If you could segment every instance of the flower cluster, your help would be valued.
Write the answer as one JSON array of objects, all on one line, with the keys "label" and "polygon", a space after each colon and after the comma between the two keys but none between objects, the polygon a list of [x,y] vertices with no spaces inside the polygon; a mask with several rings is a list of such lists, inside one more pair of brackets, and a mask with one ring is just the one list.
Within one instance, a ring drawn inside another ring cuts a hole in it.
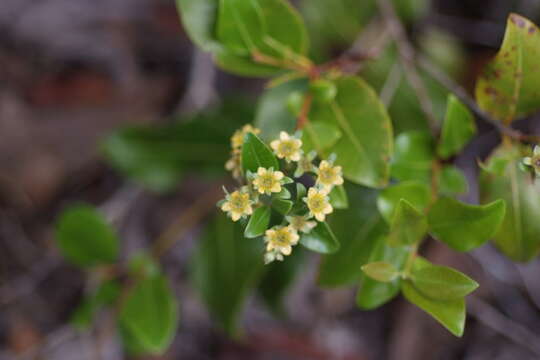
[{"label": "flower cluster", "polygon": [[[331,156],[315,165],[316,153],[312,151],[304,154],[300,131],[293,135],[281,131],[278,138],[270,142],[265,155],[283,160],[281,170],[273,167],[258,167],[257,172],[242,171],[242,151],[245,135],[250,132],[255,135],[260,133],[260,130],[246,124],[242,129],[236,131],[231,139],[232,155],[226,166],[236,180],[244,184],[240,189],[230,193],[226,192],[226,198],[219,203],[220,208],[235,222],[252,216],[256,209],[264,206],[279,215],[254,220],[253,222],[266,221],[266,228],[257,228],[255,235],[250,231],[250,237],[263,236],[266,245],[265,264],[277,260],[281,261],[292,252],[293,248],[300,240],[300,235],[309,233],[333,211],[329,195],[333,188],[343,184],[342,167],[334,165],[335,156]],[[253,216],[247,224],[246,233],[248,228],[257,226],[251,224]],[[307,191],[303,183],[313,184]],[[296,181],[291,178],[286,174],[290,174]],[[292,190],[295,196],[290,195]],[[298,181],[302,176],[302,182]]]}]

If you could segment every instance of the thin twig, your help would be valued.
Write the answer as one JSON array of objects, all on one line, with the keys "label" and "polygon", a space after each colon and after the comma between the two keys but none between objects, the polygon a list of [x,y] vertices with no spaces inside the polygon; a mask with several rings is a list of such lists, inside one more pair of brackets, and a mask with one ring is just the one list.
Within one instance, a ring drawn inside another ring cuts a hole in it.
[{"label": "thin twig", "polygon": [[501,335],[526,348],[538,356],[540,356],[540,338],[538,336],[522,325],[505,316],[488,303],[478,297],[473,295],[468,297],[468,313],[479,321]]},{"label": "thin twig", "polygon": [[396,13],[391,0],[379,0],[378,5],[389,29],[391,35],[395,42],[402,62],[405,74],[417,97],[421,108],[427,119],[431,132],[436,136],[438,133],[438,122],[434,114],[433,105],[425,85],[418,72],[415,65],[415,51],[408,39],[404,28]]}]

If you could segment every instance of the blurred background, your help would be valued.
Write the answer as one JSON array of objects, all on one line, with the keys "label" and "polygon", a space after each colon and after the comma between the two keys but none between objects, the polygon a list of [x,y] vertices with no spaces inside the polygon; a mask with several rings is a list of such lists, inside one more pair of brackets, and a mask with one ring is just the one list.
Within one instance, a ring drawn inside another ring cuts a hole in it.
[{"label": "blurred background", "polygon": [[[123,257],[147,246],[202,193],[208,190],[211,181],[194,173],[184,176],[180,184],[165,194],[149,190],[144,181],[132,181],[103,148],[103,142],[115,129],[138,124],[164,125],[172,119],[180,121],[188,114],[231,102],[231,117],[243,117],[240,122],[249,120],[265,81],[232,76],[217,70],[209,56],[195,49],[183,30],[173,0],[1,0],[0,5],[0,360],[41,359],[53,360],[95,359],[127,359],[117,336],[108,328],[106,315],[99,319],[92,329],[81,333],[70,326],[69,319],[88,285],[85,273],[63,261],[54,245],[54,222],[62,208],[76,200],[97,204],[122,235]],[[162,258],[166,273],[181,301],[181,324],[174,342],[167,354],[152,359],[476,359],[540,359],[540,262],[516,266],[488,245],[470,254],[457,254],[431,241],[424,252],[434,262],[455,266],[481,283],[480,296],[470,301],[467,328],[462,339],[455,338],[418,309],[399,298],[375,311],[363,312],[354,305],[354,287],[328,290],[316,287],[318,256],[309,257],[285,300],[287,317],[274,318],[257,297],[250,298],[243,316],[244,338],[235,342],[217,329],[187,278],[189,260],[201,229],[195,227]],[[416,47],[470,91],[480,70],[500,46],[509,12],[516,12],[538,23],[540,19],[540,0],[395,0],[396,7]],[[319,62],[337,56],[352,45],[366,46],[356,40],[361,33],[369,42],[369,33],[381,28],[374,0],[306,0],[293,2],[302,11],[311,32],[313,55]],[[397,80],[390,109],[397,133],[427,126],[408,84]],[[471,181],[466,200],[475,202],[476,159],[485,157],[498,140],[494,130],[479,123],[481,134],[456,161]],[[361,75],[381,91],[397,58],[392,48],[361,68]],[[439,114],[444,110],[446,92],[431,79],[426,80]],[[517,125],[530,132],[538,127],[538,116],[523,120]]]}]

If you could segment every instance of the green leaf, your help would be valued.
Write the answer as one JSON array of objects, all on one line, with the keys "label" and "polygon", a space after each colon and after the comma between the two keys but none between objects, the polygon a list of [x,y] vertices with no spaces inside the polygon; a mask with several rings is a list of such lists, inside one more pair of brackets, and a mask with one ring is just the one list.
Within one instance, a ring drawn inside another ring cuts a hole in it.
[{"label": "green leaf", "polygon": [[83,330],[88,328],[91,324],[97,312],[102,308],[113,303],[117,298],[120,291],[120,287],[117,281],[111,280],[107,280],[100,284],[94,292],[85,297],[73,313],[71,317],[71,321],[78,329]]},{"label": "green leaf", "polygon": [[207,51],[215,50],[219,45],[216,40],[214,30],[217,18],[218,6],[218,0],[176,0],[176,3],[183,26],[193,42],[198,46]]},{"label": "green leaf", "polygon": [[146,353],[157,354],[161,354],[165,352],[173,340],[178,324],[178,303],[164,276],[160,274],[156,274],[149,276],[141,276],[137,274],[133,274],[136,282],[123,303],[119,316],[119,321],[132,337]]},{"label": "green leaf", "polygon": [[256,209],[251,216],[245,230],[244,235],[247,238],[254,238],[263,235],[268,228],[269,222],[270,222],[271,210],[268,206],[263,206]]},{"label": "green leaf", "polygon": [[57,244],[63,256],[72,263],[79,266],[87,267],[115,262],[118,256],[119,248],[119,240],[115,231],[106,221],[102,215],[93,207],[89,205],[76,205],[68,208],[62,213],[56,225],[56,236]]},{"label": "green leaf", "polygon": [[326,157],[325,155],[331,147],[335,145],[338,140],[342,137],[342,134],[338,127],[330,123],[315,123],[307,122],[303,130],[303,135],[302,139],[304,152],[307,153],[315,149],[321,156]]},{"label": "green leaf", "polygon": [[[313,102],[309,116],[310,121],[313,125],[317,123],[323,123],[330,124],[340,129],[342,136],[327,152],[337,154],[336,164],[342,166],[345,178],[355,183],[371,187],[384,187],[388,181],[389,173],[388,161],[392,153],[392,128],[390,119],[383,105],[374,91],[364,80],[354,76],[345,76],[335,81],[338,91],[335,101],[328,103]],[[323,158],[325,154],[320,154]]]},{"label": "green leaf", "polygon": [[337,88],[333,82],[325,79],[318,79],[311,82],[310,81],[309,90],[313,96],[316,101],[327,102],[333,101],[337,93]]},{"label": "green leaf", "polygon": [[364,265],[361,268],[364,273],[371,278],[380,282],[390,282],[394,280],[399,277],[400,273],[392,264],[381,261],[375,262]]},{"label": "green leaf", "polygon": [[515,261],[527,261],[537,256],[540,251],[540,204],[540,181],[531,179],[530,174],[519,170],[522,154],[519,148],[502,146],[492,155],[488,162],[488,168],[493,168],[496,162],[502,173],[483,170],[480,179],[480,196],[482,204],[502,198],[506,203],[506,214],[499,230],[493,237],[494,242],[502,252]]},{"label": "green leaf", "polygon": [[392,246],[405,246],[412,245],[419,242],[425,236],[428,226],[426,216],[417,210],[408,202],[404,199],[401,199],[398,204],[392,222],[388,239],[388,243]]},{"label": "green leaf", "polygon": [[253,112],[250,106],[236,100],[225,100],[221,106],[212,108],[188,117],[176,119],[170,124],[158,126],[132,126],[120,129],[107,137],[102,144],[102,152],[110,164],[124,175],[133,179],[150,189],[159,192],[172,190],[177,186],[185,173],[194,172],[198,174],[223,176],[225,172],[224,165],[230,156],[230,138],[236,129],[252,119]]},{"label": "green leaf", "polygon": [[463,194],[468,192],[468,183],[466,178],[462,171],[456,167],[452,165],[447,165],[442,168],[440,175],[439,192],[446,195]]},{"label": "green leaf", "polygon": [[225,331],[232,335],[238,334],[238,317],[249,292],[259,278],[264,267],[263,260],[263,242],[255,239],[245,239],[241,225],[230,221],[224,214],[218,214],[216,218],[208,225],[191,264],[194,284],[211,314]]},{"label": "green leaf", "polygon": [[334,253],[339,250],[340,245],[338,241],[330,228],[326,222],[321,222],[307,234],[301,234],[300,243],[306,248],[315,252],[325,254],[329,254]]},{"label": "green leaf", "polygon": [[[220,0],[217,28],[217,38],[226,50],[218,52],[216,56],[217,62],[226,70],[232,71],[241,75],[255,76],[272,74],[282,70],[278,67],[264,65],[253,60],[253,56],[255,52],[279,61],[286,59],[290,60],[293,54],[306,54],[308,42],[306,31],[301,18],[290,4],[283,0]],[[244,64],[239,66],[238,63]]]},{"label": "green leaf", "polygon": [[465,302],[463,298],[454,300],[438,301],[425,296],[417,290],[410,281],[403,281],[401,287],[404,296],[408,301],[417,306],[433,317],[454,335],[458,337],[462,336],[464,330],[466,314],[465,306]]},{"label": "green leaf", "polygon": [[256,173],[259,167],[262,167],[267,169],[272,168],[275,170],[279,170],[279,164],[276,158],[270,149],[253,133],[247,133],[245,136],[244,143],[242,147],[242,165],[245,172],[249,171]]},{"label": "green leaf", "polygon": [[[386,303],[395,297],[399,293],[401,281],[401,278],[397,278],[390,282],[383,282],[377,281],[366,276],[360,277],[359,289],[356,298],[356,302],[359,307],[366,310],[370,310],[378,307]],[[388,245],[385,237],[380,237],[373,251],[369,260],[371,262],[381,261],[392,264],[396,269],[403,270],[409,251],[408,247],[394,247]]]},{"label": "green leaf", "polygon": [[387,226],[377,211],[374,211],[377,192],[357,185],[346,183],[346,191],[350,202],[348,210],[336,211],[336,214],[329,219],[329,223],[340,243],[340,249],[333,254],[324,256],[319,271],[318,283],[323,286],[332,287],[355,283],[362,275],[361,266],[367,263],[378,240],[387,230]]},{"label": "green leaf", "polygon": [[529,114],[540,108],[540,93],[537,88],[540,81],[540,70],[538,66],[538,55],[540,51],[540,32],[537,26],[526,18],[513,13],[509,15],[505,34],[502,46],[498,54],[484,69],[476,84],[476,98],[479,106],[493,117],[508,124],[517,117]]},{"label": "green leaf", "polygon": [[289,97],[292,93],[304,91],[307,87],[307,81],[304,79],[290,81],[265,91],[258,102],[255,118],[255,124],[261,131],[261,138],[268,142],[279,138],[280,131],[284,131],[290,134],[294,133],[296,126],[296,117],[289,109],[287,103]]},{"label": "green leaf", "polygon": [[434,149],[433,138],[428,132],[420,131],[411,131],[402,133],[395,139],[395,152],[392,161],[391,174],[393,178],[403,181],[410,180],[416,180],[425,182],[429,182],[432,164],[434,157]]},{"label": "green leaf", "polygon": [[414,181],[410,181],[406,182],[402,182],[396,185],[388,187],[381,192],[377,200],[377,206],[379,211],[385,220],[389,223],[392,221],[395,211],[400,200],[403,199],[410,203],[415,208],[423,211],[428,205],[430,198],[430,189],[426,184]]},{"label": "green leaf", "polygon": [[452,93],[448,97],[448,102],[446,114],[442,130],[441,137],[437,150],[438,154],[441,158],[446,159],[460,152],[467,143],[469,142],[476,132],[476,127],[473,116],[469,109],[462,104]]},{"label": "green leaf", "polygon": [[298,274],[304,262],[305,255],[302,248],[295,247],[291,255],[286,257],[284,261],[275,261],[267,265],[265,273],[262,278],[258,288],[258,292],[267,307],[277,316],[284,316],[285,312],[283,300]]},{"label": "green leaf", "polygon": [[459,251],[469,251],[482,245],[488,240],[496,234],[505,216],[505,202],[502,200],[497,200],[489,204],[481,206],[465,204],[448,197],[440,197],[431,208],[428,214],[429,231],[432,236],[448,245],[453,249]]},{"label": "green leaf", "polygon": [[478,287],[478,283],[467,276],[456,270],[448,267],[430,265],[413,272],[411,278],[413,285],[419,292],[428,297],[435,300],[457,300],[462,298],[472,292]]},{"label": "green leaf", "polygon": [[289,200],[286,200],[278,198],[274,198],[271,205],[273,209],[277,211],[280,215],[285,215],[289,213],[293,206],[293,202]]},{"label": "green leaf", "polygon": [[329,194],[330,203],[334,209],[344,209],[348,208],[348,200],[347,193],[344,186],[340,185],[333,188],[331,192]]}]

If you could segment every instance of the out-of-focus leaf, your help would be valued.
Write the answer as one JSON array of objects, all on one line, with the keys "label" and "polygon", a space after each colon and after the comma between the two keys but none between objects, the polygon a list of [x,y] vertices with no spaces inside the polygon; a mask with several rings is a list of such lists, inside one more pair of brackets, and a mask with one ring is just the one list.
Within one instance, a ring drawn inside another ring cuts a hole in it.
[{"label": "out-of-focus leaf", "polygon": [[261,131],[260,137],[268,142],[279,138],[280,131],[284,131],[290,134],[294,133],[296,126],[296,116],[292,113],[288,107],[287,101],[292,93],[305,91],[307,87],[307,82],[304,78],[298,80],[290,81],[265,91],[258,102],[255,118],[255,124]]},{"label": "out-of-focus leaf", "polygon": [[347,193],[344,186],[340,185],[333,188],[329,195],[330,203],[333,207],[335,209],[344,209],[348,208],[348,200]]},{"label": "out-of-focus leaf", "polygon": [[131,340],[135,341],[143,352],[153,354],[161,354],[166,351],[173,339],[178,325],[178,302],[169,286],[165,277],[161,273],[141,275],[137,274],[133,274],[135,283],[129,292],[122,304],[119,316],[119,320],[125,330],[130,334]]},{"label": "out-of-focus leaf", "polygon": [[247,133],[245,136],[244,143],[242,147],[242,165],[245,171],[249,171],[256,173],[259,167],[265,168],[267,169],[272,168],[275,170],[279,170],[279,164],[276,158],[270,149],[253,133]]},{"label": "out-of-focus leaf", "polygon": [[118,130],[107,137],[102,144],[102,150],[109,163],[123,174],[139,182],[148,188],[155,191],[164,191],[171,190],[179,184],[183,174],[190,172],[205,174],[223,175],[225,171],[224,165],[230,155],[230,138],[236,129],[252,119],[253,113],[250,107],[238,101],[226,100],[223,105],[194,115],[188,118],[170,124],[157,126],[142,126],[128,127]]},{"label": "out-of-focus leaf", "polygon": [[431,172],[432,162],[434,158],[434,149],[433,138],[428,132],[418,131],[413,131],[400,134],[395,141],[395,151],[391,167],[391,176],[396,179],[403,181],[410,180],[429,182]]},{"label": "out-of-focus leaf", "polygon": [[404,199],[417,209],[423,211],[428,205],[430,198],[430,190],[428,186],[423,183],[412,181],[406,181],[387,188],[380,192],[380,194],[377,200],[377,206],[379,211],[385,220],[389,223],[392,221],[396,207],[401,199]]},{"label": "out-of-focus leaf", "polygon": [[301,244],[308,249],[319,253],[326,254],[330,254],[334,253],[339,250],[340,245],[338,241],[329,226],[326,222],[321,222],[307,234],[301,234],[300,239],[300,244]]},{"label": "out-of-focus leaf", "polygon": [[119,251],[119,240],[115,231],[106,221],[102,215],[93,207],[89,205],[75,205],[65,210],[61,215],[56,226],[56,237],[57,243],[63,255],[67,260],[76,265],[86,267],[115,262]]},{"label": "out-of-focus leaf", "polygon": [[426,216],[420,212],[405,199],[401,199],[398,204],[393,217],[388,238],[388,244],[392,246],[405,246],[412,245],[420,241],[426,233],[428,226]]},{"label": "out-of-focus leaf", "polygon": [[303,129],[303,135],[302,139],[304,152],[308,153],[313,150],[315,150],[324,157],[328,153],[328,149],[335,145],[338,140],[342,137],[342,133],[337,126],[330,123],[314,123],[308,122]]},{"label": "out-of-focus leaf", "polygon": [[275,261],[270,264],[266,265],[266,271],[262,278],[258,288],[258,292],[266,305],[273,313],[279,316],[286,316],[283,301],[287,292],[293,283],[299,272],[304,261],[305,254],[300,247],[295,247],[291,255],[286,257],[283,261]]},{"label": "out-of-focus leaf", "polygon": [[269,222],[270,222],[271,210],[268,206],[263,206],[256,209],[251,216],[245,230],[244,235],[247,238],[254,238],[263,235],[268,228]]},{"label": "out-of-focus leaf", "polygon": [[381,261],[378,262],[368,263],[361,268],[366,275],[375,280],[381,282],[390,282],[396,279],[400,274],[400,273],[392,264]]},{"label": "out-of-focus leaf", "polygon": [[117,298],[120,291],[120,286],[115,280],[108,280],[99,285],[95,291],[84,298],[72,315],[71,322],[78,328],[82,330],[88,328],[91,324],[94,317],[99,310],[103,307],[112,304]]},{"label": "out-of-focus leaf", "polygon": [[444,159],[448,158],[458,153],[466,145],[476,132],[476,127],[473,116],[469,109],[458,100],[452,93],[448,98],[448,102],[446,114],[442,130],[441,137],[437,150],[439,156]]},{"label": "out-of-focus leaf", "polygon": [[[254,76],[267,75],[283,70],[278,67],[263,65],[254,61],[253,56],[254,52],[279,61],[292,58],[290,52],[301,55],[306,53],[308,46],[307,32],[304,26],[303,21],[294,8],[286,0],[220,0],[217,27],[217,37],[225,50],[216,53],[217,62],[225,69],[243,75]],[[244,65],[237,66],[238,62]]]},{"label": "out-of-focus leaf", "polygon": [[441,168],[439,187],[439,191],[441,194],[450,195],[463,194],[468,192],[468,183],[466,178],[462,171],[456,167],[452,165],[448,165]]},{"label": "out-of-focus leaf", "polygon": [[194,283],[211,314],[219,323],[224,330],[233,335],[237,334],[238,328],[238,318],[249,291],[262,273],[263,267],[263,242],[255,239],[244,239],[242,225],[230,221],[224,214],[218,214],[215,220],[209,224],[196,252],[192,266]]},{"label": "out-of-focus leaf", "polygon": [[479,106],[493,117],[508,124],[517,117],[531,113],[540,108],[540,92],[537,87],[540,82],[540,69],[538,65],[538,56],[540,52],[540,31],[536,25],[524,17],[513,13],[509,15],[505,34],[502,46],[498,54],[486,67],[476,83],[476,99]]},{"label": "out-of-focus leaf", "polygon": [[505,202],[502,200],[497,200],[491,203],[482,206],[465,204],[448,197],[440,197],[430,209],[428,215],[429,231],[432,236],[458,251],[469,251],[482,245],[497,233],[504,218],[505,214]]},{"label": "out-of-focus leaf", "polygon": [[506,214],[499,230],[494,236],[494,242],[503,253],[515,261],[527,261],[537,256],[540,251],[540,203],[540,181],[531,179],[530,174],[519,170],[519,166],[522,156],[519,148],[503,145],[495,151],[488,161],[486,168],[482,170],[480,181],[480,192],[481,202],[485,204],[502,198],[506,203]]},{"label": "out-of-focus leaf", "polygon": [[289,200],[280,199],[278,198],[274,198],[271,205],[273,209],[279,213],[279,214],[284,215],[288,214],[290,210],[291,210],[293,206],[293,202]]},{"label": "out-of-focus leaf", "polygon": [[392,129],[391,122],[384,107],[371,87],[360,78],[352,76],[346,76],[336,81],[338,92],[335,100],[329,103],[321,103],[314,101],[309,116],[311,123],[328,123],[340,129],[342,136],[327,152],[337,154],[336,164],[342,166],[345,178],[356,183],[372,187],[381,187],[387,184],[389,173],[388,160],[392,153]]},{"label": "out-of-focus leaf", "polygon": [[412,273],[411,280],[415,288],[424,295],[432,299],[445,301],[450,300],[457,300],[464,297],[473,291],[478,287],[478,283],[467,276],[456,270],[448,267],[429,265]]},{"label": "out-of-focus leaf", "polygon": [[336,253],[324,256],[319,272],[318,282],[323,286],[329,286],[333,287],[342,285],[355,283],[362,275],[361,266],[367,263],[378,239],[388,228],[375,209],[375,204],[377,192],[363,187],[350,184],[345,184],[349,199],[349,209],[338,211],[330,218],[329,222],[340,244],[340,248]]},{"label": "out-of-focus leaf", "polygon": [[198,46],[207,51],[215,50],[219,45],[216,39],[214,30],[217,18],[218,8],[218,0],[176,0],[176,4],[181,18],[183,27],[189,35],[192,41]]}]

